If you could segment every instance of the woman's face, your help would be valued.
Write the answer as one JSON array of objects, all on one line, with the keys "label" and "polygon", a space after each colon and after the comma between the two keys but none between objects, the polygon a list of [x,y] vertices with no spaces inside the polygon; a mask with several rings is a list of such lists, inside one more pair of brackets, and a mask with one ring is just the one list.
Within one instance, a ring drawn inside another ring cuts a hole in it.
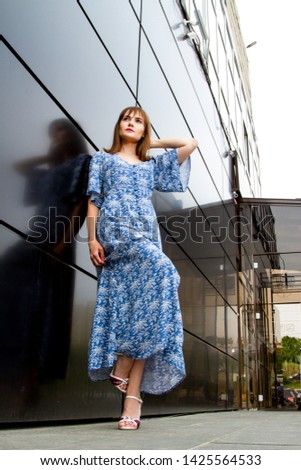
[{"label": "woman's face", "polygon": [[133,142],[137,143],[144,135],[145,129],[145,124],[144,119],[139,112],[133,113],[135,112],[125,112],[125,113],[120,122],[119,129],[119,133],[121,138],[123,142]]}]

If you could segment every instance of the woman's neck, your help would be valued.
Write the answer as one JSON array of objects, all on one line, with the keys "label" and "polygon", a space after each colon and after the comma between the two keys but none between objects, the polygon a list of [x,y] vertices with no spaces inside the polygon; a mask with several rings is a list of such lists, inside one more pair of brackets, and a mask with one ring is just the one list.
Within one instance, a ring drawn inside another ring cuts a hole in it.
[{"label": "woman's neck", "polygon": [[130,156],[135,156],[137,155],[136,150],[137,144],[135,143],[123,143],[120,149],[120,153]]}]

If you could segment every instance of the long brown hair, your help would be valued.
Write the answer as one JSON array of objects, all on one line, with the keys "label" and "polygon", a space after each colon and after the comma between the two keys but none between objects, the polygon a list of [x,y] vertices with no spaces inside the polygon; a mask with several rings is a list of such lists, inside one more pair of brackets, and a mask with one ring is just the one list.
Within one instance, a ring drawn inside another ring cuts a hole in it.
[{"label": "long brown hair", "polygon": [[143,118],[145,126],[144,133],[143,137],[138,141],[136,149],[137,154],[141,161],[145,161],[149,159],[147,153],[150,148],[151,134],[151,126],[149,118],[146,112],[141,108],[137,106],[132,106],[126,108],[122,110],[120,114],[117,122],[114,129],[113,139],[113,143],[109,149],[104,149],[105,152],[112,154],[119,152],[122,146],[122,140],[120,137],[119,131],[120,123],[126,114],[139,114]]}]

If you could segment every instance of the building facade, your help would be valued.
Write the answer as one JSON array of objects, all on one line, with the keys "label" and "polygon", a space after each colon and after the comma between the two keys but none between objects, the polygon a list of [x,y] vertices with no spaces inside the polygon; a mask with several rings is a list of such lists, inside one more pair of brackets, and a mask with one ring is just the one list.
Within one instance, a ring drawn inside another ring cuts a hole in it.
[{"label": "building facade", "polygon": [[[154,202],[160,224],[164,250],[173,261],[181,277],[180,298],[185,332],[184,351],[188,378],[176,389],[165,396],[146,396],[143,413],[149,415],[271,406],[270,387],[273,377],[273,340],[271,300],[257,297],[268,295],[269,289],[254,289],[254,258],[258,246],[250,236],[256,217],[250,203],[244,206],[246,219],[242,218],[242,197],[260,198],[259,158],[252,116],[246,57],[234,1],[217,0],[32,0],[1,0],[1,179],[1,301],[2,307],[1,341],[0,422],[28,422],[119,417],[122,397],[107,383],[94,384],[87,379],[87,351],[96,291],[96,276],[88,255],[85,222],[85,185],[89,156],[99,149],[110,145],[113,127],[122,108],[136,104],[143,107],[151,118],[154,137],[194,136],[200,147],[191,155],[192,169],[189,189],[184,193],[155,193]],[[268,305],[258,328],[256,305]]]}]

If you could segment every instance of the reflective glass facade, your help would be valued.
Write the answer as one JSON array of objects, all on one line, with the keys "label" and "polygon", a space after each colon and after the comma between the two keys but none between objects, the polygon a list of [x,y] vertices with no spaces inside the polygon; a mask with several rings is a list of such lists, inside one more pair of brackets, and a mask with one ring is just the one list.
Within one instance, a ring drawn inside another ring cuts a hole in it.
[{"label": "reflective glass facade", "polygon": [[300,241],[301,207],[300,200],[275,200],[245,199],[240,202],[240,223],[243,228],[240,255],[240,270],[239,274],[240,292],[240,322],[241,350],[242,406],[249,406],[252,402],[259,406],[271,406],[276,404],[276,398],[273,392],[277,386],[277,364],[276,357],[277,351],[281,346],[281,339],[277,327],[277,304],[301,304],[301,258]]},{"label": "reflective glass facade", "polygon": [[[254,305],[254,292],[249,274],[253,270],[250,254],[254,248],[244,245],[242,254],[237,229],[238,205],[233,199],[233,161],[228,155],[230,148],[238,148],[238,169],[243,165],[243,140],[230,138],[227,129],[236,129],[241,118],[236,100],[224,87],[229,80],[229,64],[235,82],[235,61],[226,1],[197,2],[210,31],[206,70],[190,37],[185,18],[189,5],[173,0],[50,0],[1,0],[1,82],[1,270],[0,423],[109,418],[119,416],[122,397],[107,383],[89,383],[86,370],[88,341],[96,293],[95,271],[90,261],[86,241],[84,188],[89,157],[96,149],[110,145],[113,127],[122,108],[139,103],[151,117],[154,137],[194,136],[200,145],[192,156],[192,171],[189,188],[185,194],[154,194],[154,201],[160,222],[164,251],[173,261],[181,276],[180,295],[185,334],[184,351],[188,377],[175,391],[161,397],[147,396],[143,409],[144,415],[232,409],[255,406],[258,399],[251,399],[266,363],[259,367],[258,340],[266,347],[269,338],[254,334],[249,316],[245,317],[249,304]],[[245,196],[258,194],[259,177],[251,169],[254,178],[241,177]],[[222,96],[228,111],[228,124],[223,123]],[[219,59],[217,80],[213,79],[211,69]],[[221,94],[219,100],[213,89],[220,80],[221,86],[216,89]],[[250,155],[251,168],[257,158]],[[211,86],[208,81],[208,69],[211,77]]]}]

